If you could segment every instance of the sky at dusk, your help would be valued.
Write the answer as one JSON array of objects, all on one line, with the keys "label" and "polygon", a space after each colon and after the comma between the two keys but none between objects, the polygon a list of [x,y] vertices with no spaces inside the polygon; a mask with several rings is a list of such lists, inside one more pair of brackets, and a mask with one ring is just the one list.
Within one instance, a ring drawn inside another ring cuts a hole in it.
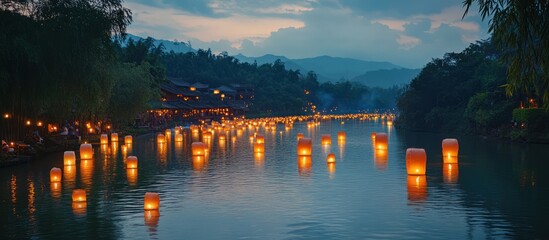
[{"label": "sky at dusk", "polygon": [[462,0],[273,0],[126,0],[123,4],[133,12],[133,22],[128,29],[129,33],[143,37],[150,36],[157,39],[174,40],[186,42],[190,41],[193,48],[211,48],[213,52],[227,51],[231,55],[242,54],[253,57],[268,54],[282,55],[291,58],[303,58],[325,55],[375,61],[388,61],[405,67],[414,68],[422,67],[433,58],[441,58],[445,52],[459,52],[475,41],[488,38],[487,23],[482,21],[475,8],[463,19]]}]

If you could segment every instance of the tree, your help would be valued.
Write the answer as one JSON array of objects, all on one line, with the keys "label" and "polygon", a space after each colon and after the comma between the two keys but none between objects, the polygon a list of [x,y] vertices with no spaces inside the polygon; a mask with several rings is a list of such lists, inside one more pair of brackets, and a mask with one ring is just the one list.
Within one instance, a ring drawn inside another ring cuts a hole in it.
[{"label": "tree", "polygon": [[506,92],[510,95],[520,92],[536,99],[543,105],[545,109],[549,109],[549,52],[545,50],[549,49],[549,0],[464,0],[465,16],[474,2],[478,3],[480,13],[481,13],[483,20],[491,16],[492,18],[489,22],[489,32],[492,33],[492,37],[502,53],[502,58],[508,65]]}]

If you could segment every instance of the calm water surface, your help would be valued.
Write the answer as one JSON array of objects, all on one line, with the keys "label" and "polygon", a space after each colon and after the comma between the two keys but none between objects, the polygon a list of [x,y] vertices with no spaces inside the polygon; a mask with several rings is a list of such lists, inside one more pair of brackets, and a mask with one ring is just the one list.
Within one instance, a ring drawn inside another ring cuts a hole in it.
[{"label": "calm water surface", "polygon": [[[187,131],[183,144],[172,141],[165,145],[157,145],[154,134],[135,138],[129,153],[121,152],[121,146],[95,147],[95,160],[80,161],[72,168],[63,168],[62,154],[55,154],[18,166],[0,169],[0,239],[21,238],[56,239],[62,238],[143,239],[361,239],[368,238],[391,239],[465,239],[510,238],[549,239],[549,145],[521,144],[459,136],[460,150],[459,165],[442,165],[441,140],[450,136],[397,130],[374,121],[351,120],[342,125],[339,121],[323,121],[320,126],[308,129],[305,123],[296,123],[293,129],[286,131],[281,124],[276,132],[260,130],[265,136],[266,152],[261,156],[254,155],[249,138],[253,131],[231,131],[225,141],[219,141],[217,131],[211,143],[211,152],[203,162],[190,157],[190,144],[200,138]],[[425,148],[428,156],[427,177],[406,177],[405,152],[408,147]],[[313,138],[313,155],[310,163],[299,161],[296,155],[296,135],[299,131]],[[143,209],[143,195],[148,191],[160,193],[161,205],[158,215],[146,215]],[[373,151],[370,132],[387,132],[389,136],[388,155]],[[88,201],[84,209],[72,208],[71,193],[74,188],[86,188]],[[64,177],[60,186],[50,185],[49,172],[53,166],[62,168]],[[127,171],[124,164],[125,154],[135,155],[140,159],[137,172]],[[332,146],[319,145],[321,134],[332,134]],[[329,152],[335,153],[338,163],[334,166],[326,165],[325,158]],[[343,130],[348,134],[345,143],[337,143],[337,132]]]}]

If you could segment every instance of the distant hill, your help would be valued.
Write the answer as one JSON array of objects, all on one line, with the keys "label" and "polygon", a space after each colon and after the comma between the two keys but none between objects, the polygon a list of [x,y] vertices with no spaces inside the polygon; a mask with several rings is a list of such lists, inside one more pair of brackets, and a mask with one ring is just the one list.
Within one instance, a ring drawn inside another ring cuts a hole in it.
[{"label": "distant hill", "polygon": [[[190,47],[187,43],[183,42],[174,41],[158,39],[155,39],[154,43],[156,47],[157,46],[161,44],[165,45],[164,46],[164,51],[167,52],[173,51],[176,52],[184,52],[182,53],[191,52],[196,52],[196,50]],[[135,41],[139,41],[141,39],[145,39],[145,38],[130,34],[127,34],[127,38],[126,39],[122,44],[122,46],[125,46],[128,40],[131,39]]]},{"label": "distant hill", "polygon": [[358,82],[364,85],[371,87],[389,88],[395,85],[400,86],[407,84],[420,73],[421,69],[411,69],[402,68],[398,69],[386,69],[370,71],[358,76],[351,79],[351,81]]}]

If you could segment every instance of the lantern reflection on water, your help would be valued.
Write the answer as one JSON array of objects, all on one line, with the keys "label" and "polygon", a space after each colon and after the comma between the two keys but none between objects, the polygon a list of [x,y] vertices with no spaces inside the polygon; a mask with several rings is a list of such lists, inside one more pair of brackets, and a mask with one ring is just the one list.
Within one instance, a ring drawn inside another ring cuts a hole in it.
[{"label": "lantern reflection on water", "polygon": [[179,133],[176,133],[175,136],[175,142],[182,142],[183,140],[183,135]]},{"label": "lantern reflection on water", "polygon": [[312,153],[312,140],[313,139],[304,137],[300,139],[297,144],[297,150],[298,156],[310,156]]},{"label": "lantern reflection on water", "polygon": [[264,165],[264,163],[265,155],[262,153],[254,153],[254,158],[255,166],[260,167]]},{"label": "lantern reflection on water", "polygon": [[299,175],[303,175],[307,176],[311,174],[312,170],[312,157],[310,156],[298,156],[298,171]]},{"label": "lantern reflection on water", "polygon": [[458,139],[452,139],[446,138],[448,139],[443,139],[442,144],[442,154],[444,159],[444,163],[457,163],[457,160],[459,149]]},{"label": "lantern reflection on water", "polygon": [[197,155],[196,156],[192,156],[192,160],[193,168],[195,171],[200,171],[204,170],[205,166],[206,160],[205,156],[201,156]]},{"label": "lantern reflection on water", "polygon": [[164,143],[166,142],[166,138],[163,134],[159,133],[157,135],[157,143]]},{"label": "lantern reflection on water", "polygon": [[126,170],[127,174],[127,178],[129,184],[130,182],[130,185],[135,185],[137,182],[138,174],[138,170],[134,168],[135,169],[128,169]]},{"label": "lantern reflection on water", "polygon": [[383,170],[387,169],[388,165],[388,151],[386,150],[380,150],[376,149],[374,155],[374,163],[375,165],[378,170]]},{"label": "lantern reflection on water", "polygon": [[144,198],[144,210],[155,210],[159,209],[160,205],[160,198],[158,193],[150,192],[146,192]]},{"label": "lantern reflection on water", "polygon": [[408,175],[425,175],[426,169],[426,159],[427,159],[425,150],[420,148],[408,148],[406,151],[406,166]]},{"label": "lantern reflection on water", "polygon": [[425,201],[427,197],[427,185],[426,176],[422,175],[419,175],[415,176],[409,175],[407,178],[407,184],[408,200],[412,202],[418,202]]},{"label": "lantern reflection on water", "polygon": [[259,144],[265,143],[265,140],[263,135],[261,134],[257,134],[256,139],[255,143],[256,142],[257,143],[261,143]]},{"label": "lantern reflection on water", "polygon": [[446,183],[455,183],[458,181],[459,175],[459,167],[457,163],[444,163],[443,166],[443,181]]},{"label": "lantern reflection on water", "polygon": [[74,181],[76,176],[75,166],[71,165],[65,165],[63,171],[63,177],[64,181]]},{"label": "lantern reflection on water", "polygon": [[100,137],[100,144],[108,144],[108,135],[106,134],[101,134]]},{"label": "lantern reflection on water", "polygon": [[146,226],[153,227],[157,227],[159,222],[159,217],[160,215],[159,210],[145,210],[144,213],[144,221]]},{"label": "lantern reflection on water", "polygon": [[51,196],[55,198],[57,198],[61,197],[61,182],[51,182],[50,184]]},{"label": "lantern reflection on water", "polygon": [[53,167],[50,171],[50,182],[60,182],[62,179],[62,172],[60,168]]},{"label": "lantern reflection on water", "polygon": [[135,156],[128,156],[126,159],[126,168],[129,169],[136,169],[138,166],[138,158]]},{"label": "lantern reflection on water", "polygon": [[334,174],[336,170],[336,166],[335,162],[333,163],[327,163],[327,170],[330,175],[330,178],[333,178]]},{"label": "lantern reflection on water", "polygon": [[64,165],[66,166],[70,166],[75,165],[75,159],[76,161],[75,152],[73,151],[65,151],[64,154]]},{"label": "lantern reflection on water", "polygon": [[91,144],[81,144],[80,147],[80,158],[83,159],[92,159],[93,157],[93,148]]},{"label": "lantern reflection on water", "polygon": [[254,143],[254,153],[264,153],[265,149],[265,147],[264,143],[256,143],[258,142]]},{"label": "lantern reflection on water", "polygon": [[72,202],[72,206],[73,212],[74,213],[78,215],[85,215],[87,206],[87,202]]}]

